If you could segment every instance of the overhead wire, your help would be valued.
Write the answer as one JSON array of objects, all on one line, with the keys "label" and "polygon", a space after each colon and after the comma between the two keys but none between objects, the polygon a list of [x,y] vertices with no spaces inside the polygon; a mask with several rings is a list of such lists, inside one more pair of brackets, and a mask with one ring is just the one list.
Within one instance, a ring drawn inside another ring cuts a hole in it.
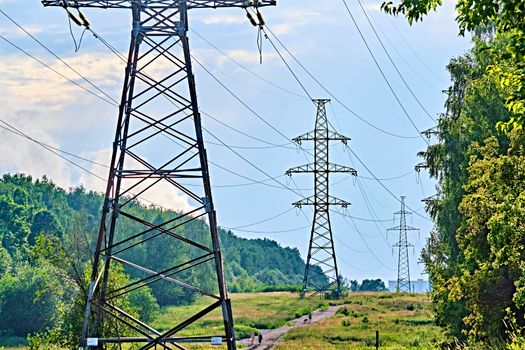
[{"label": "overhead wire", "polygon": [[351,109],[343,102],[338,98],[319,81],[293,54],[282,42],[271,30],[266,23],[265,28],[277,41],[300,67],[331,97],[337,102],[346,110],[364,123],[373,128],[383,133],[393,137],[404,139],[413,139],[421,137],[419,136],[410,136],[397,134],[383,129],[371,123],[366,119]]},{"label": "overhead wire", "polygon": [[435,85],[423,76],[417,72],[415,68],[405,59],[403,55],[398,49],[395,44],[391,41],[389,37],[381,27],[379,23],[374,17],[373,15],[370,15],[371,20],[375,23],[376,27],[383,36],[386,39],[390,46],[401,60],[408,69],[417,77],[423,82],[427,84],[430,87],[441,93],[442,89]]},{"label": "overhead wire", "polygon": [[222,55],[250,74],[272,86],[289,94],[302,98],[308,98],[303,96],[276,84],[251,70],[237,60],[233,58],[211,42],[195,30],[196,29],[191,28],[190,31],[194,33],[203,41]]},{"label": "overhead wire", "polygon": [[[367,170],[370,175],[372,175],[381,186],[394,198],[401,204],[401,200],[387,187],[382,182],[382,181],[377,178],[369,168],[352,149],[348,146],[346,146],[349,151],[350,151],[363,167]],[[405,204],[406,207],[411,210],[415,212],[415,214],[428,221],[432,221],[432,220],[425,216],[420,214],[416,211],[411,208],[407,205]]]},{"label": "overhead wire", "polygon": [[403,76],[399,70],[396,64],[392,58],[389,52],[383,43],[382,39],[377,32],[374,26],[360,0],[357,0],[358,3],[363,12],[368,23],[372,29],[376,37],[384,51],[399,77],[411,95],[420,107],[431,120],[436,124],[436,119],[430,115],[430,114],[421,102]]},{"label": "overhead wire", "polygon": [[421,63],[425,68],[437,78],[446,84],[450,84],[446,80],[439,76],[436,72],[431,69],[425,61],[421,57],[418,53],[412,46],[398,28],[394,22],[391,18],[391,16],[386,16],[389,21],[394,29],[407,46],[412,52],[414,55]]},{"label": "overhead wire", "polygon": [[92,91],[75,81],[69,78],[63,74],[46,63],[39,59],[11,41],[1,34],[0,33],[0,38],[12,46],[40,64],[58,75],[72,84],[84,90],[94,96],[107,102],[115,107],[119,105],[103,97]]},{"label": "overhead wire", "polygon": [[417,131],[420,138],[428,145],[429,143],[427,139],[421,134],[421,132],[408,112],[398,96],[390,82],[386,76],[369,45],[351,11],[346,1],[347,0],[342,0],[345,7],[362,40],[371,56],[383,79],[386,83],[389,89],[393,95],[395,99],[412,126]]},{"label": "overhead wire", "polygon": [[84,76],[77,70],[56,54],[51,50],[37,38],[16,21],[4,11],[0,8],[0,12],[10,21],[14,24],[26,34],[43,48],[50,54],[71,70],[77,74],[80,78],[86,82],[113,102],[118,105],[118,102],[111,96],[105,92]]}]

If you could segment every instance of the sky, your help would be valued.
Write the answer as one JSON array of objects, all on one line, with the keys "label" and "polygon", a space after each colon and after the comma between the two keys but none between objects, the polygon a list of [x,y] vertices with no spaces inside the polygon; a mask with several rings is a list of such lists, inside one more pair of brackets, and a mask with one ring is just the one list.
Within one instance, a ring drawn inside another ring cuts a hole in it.
[{"label": "sky", "polygon": [[[328,119],[335,130],[351,138],[349,149],[336,142],[331,142],[330,161],[357,169],[357,179],[345,174],[331,174],[330,194],[353,203],[345,210],[334,207],[331,216],[335,247],[341,274],[350,279],[381,278],[385,281],[395,279],[397,272],[397,253],[393,248],[399,233],[386,229],[398,225],[393,213],[400,210],[399,196],[404,196],[411,212],[406,223],[421,230],[409,232],[409,240],[415,247],[409,250],[411,279],[426,278],[418,257],[433,224],[424,211],[422,199],[435,194],[435,183],[425,172],[415,173],[414,166],[423,160],[416,155],[434,141],[419,137],[419,132],[433,127],[438,114],[442,112],[449,81],[446,66],[450,59],[467,52],[471,39],[458,36],[453,2],[449,2],[422,22],[410,26],[405,19],[388,16],[380,11],[380,2],[362,0],[363,7],[397,68],[412,92],[407,89],[376,37],[357,0],[346,1],[381,70],[377,67],[341,0],[280,1],[276,6],[261,9],[267,26],[303,66],[335,97],[327,106]],[[307,252],[312,216],[312,208],[294,209],[292,203],[313,193],[313,175],[296,173],[291,179],[283,175],[287,169],[310,162],[312,156],[291,143],[291,139],[314,128],[316,111],[304,89],[314,98],[331,98],[280,46],[279,51],[305,88],[300,86],[267,39],[262,40],[262,65],[257,44],[257,29],[250,25],[242,9],[194,9],[189,14],[190,28],[189,37],[193,55],[202,65],[194,64],[200,109],[214,118],[203,115],[204,136],[210,162],[211,181],[219,225],[245,238],[270,238],[284,246],[297,247],[304,258]],[[95,164],[65,156],[93,174],[106,178],[117,113],[116,107],[102,100],[100,92],[72,71],[70,66],[115,100],[119,100],[125,64],[95,37],[87,31],[77,53],[64,9],[45,8],[36,0],[0,0],[0,34],[12,44],[0,38],[0,118],[37,140],[99,163]],[[105,182],[25,138],[0,128],[0,173],[19,172],[38,177],[45,175],[58,185],[67,188],[82,185],[90,190],[103,191]],[[127,54],[131,19],[129,10],[85,9],[91,28],[123,55]],[[186,209],[192,206],[185,196],[160,188],[150,200],[173,209]],[[67,67],[12,23],[4,14],[11,17],[67,63]],[[218,143],[214,137],[224,141],[249,162]],[[247,106],[249,110],[220,85],[210,72]],[[73,26],[73,36],[79,41],[82,29]],[[393,95],[382,74],[386,77],[397,98]],[[309,150],[313,145],[303,142],[303,148]],[[347,110],[361,116],[365,123]]]}]

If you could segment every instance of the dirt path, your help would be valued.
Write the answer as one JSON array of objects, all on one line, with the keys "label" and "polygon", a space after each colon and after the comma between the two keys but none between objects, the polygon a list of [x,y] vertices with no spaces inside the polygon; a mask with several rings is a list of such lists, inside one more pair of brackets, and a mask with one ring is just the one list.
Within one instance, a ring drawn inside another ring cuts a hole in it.
[{"label": "dirt path", "polygon": [[[284,336],[287,332],[293,328],[308,325],[308,315],[290,321],[289,325],[274,329],[266,330],[260,330],[263,336],[263,340],[261,344],[258,344],[257,335],[254,344],[256,345],[251,345],[251,339],[249,338],[240,340],[236,343],[246,346],[250,350],[269,350],[274,348],[280,338]],[[325,311],[318,309],[313,312],[311,323],[316,323],[333,316],[338,309],[345,306],[343,305],[339,305],[337,306],[331,306]]]}]

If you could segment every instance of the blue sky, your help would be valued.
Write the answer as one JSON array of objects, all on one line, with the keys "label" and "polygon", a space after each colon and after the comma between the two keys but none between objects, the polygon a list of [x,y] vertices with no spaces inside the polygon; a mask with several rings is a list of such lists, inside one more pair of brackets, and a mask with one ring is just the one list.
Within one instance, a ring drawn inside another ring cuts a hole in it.
[{"label": "blue sky", "polygon": [[[266,39],[263,43],[263,64],[259,64],[256,29],[249,24],[243,11],[238,9],[194,10],[190,13],[190,40],[193,55],[250,107],[280,132],[268,127],[237,101],[200,67],[194,66],[201,109],[226,124],[267,142],[263,143],[242,135],[204,115],[204,127],[229,145],[245,147],[236,150],[265,173],[259,171],[222,146],[216,145],[210,134],[205,134],[209,160],[221,167],[211,164],[211,178],[220,225],[248,238],[267,237],[287,246],[297,247],[305,255],[313,211],[305,207],[306,218],[290,205],[300,197],[266,177],[266,173],[292,189],[298,186],[305,197],[312,193],[313,179],[310,175],[293,175],[293,182],[282,175],[288,168],[310,162],[309,156],[292,145],[281,134],[291,138],[313,129],[316,110]],[[348,107],[372,124],[388,132],[413,138],[398,138],[383,133],[362,122],[333,100],[327,107],[329,120],[338,132],[351,137],[350,146],[355,153],[378,178],[402,177],[382,182],[396,196],[407,195],[407,205],[416,211],[408,223],[421,229],[420,233],[411,232],[409,238],[416,248],[410,252],[412,279],[421,278],[422,267],[417,264],[419,253],[432,226],[424,211],[421,199],[435,193],[434,184],[423,171],[419,176],[412,170],[421,160],[415,154],[426,146],[386,85],[340,0],[318,1],[281,1],[276,6],[262,9],[267,25],[308,70]],[[0,39],[0,91],[1,117],[35,138],[107,165],[117,112],[115,108],[71,83]],[[396,261],[391,246],[397,239],[395,232],[386,234],[386,228],[397,225],[392,219],[400,203],[376,181],[351,153],[337,143],[332,143],[331,161],[356,168],[360,176],[357,181],[342,174],[332,175],[331,194],[353,203],[346,214],[355,217],[354,222],[335,213],[331,216],[340,269],[345,276],[353,279],[372,278],[395,279]],[[449,2],[438,12],[411,27],[401,18],[391,18],[379,11],[380,2],[364,1],[364,5],[388,51],[414,93],[432,117],[443,111],[444,94],[449,78],[445,68],[450,58],[464,53],[470,45],[470,39],[458,37],[453,3]],[[118,101],[124,68],[122,62],[90,34],[86,33],[79,52],[75,52],[64,10],[57,8],[43,8],[37,0],[0,0],[0,8],[101,89]],[[64,188],[81,184],[90,189],[103,190],[102,182],[23,138],[0,129],[0,172],[23,172],[38,177],[45,174]],[[403,84],[382,50],[357,2],[348,0],[349,6],[380,65],[418,129],[422,131],[434,125]],[[130,12],[125,10],[85,10],[93,29],[122,53],[127,52],[130,27]],[[86,89],[95,90],[47,52],[0,14],[0,34]],[[152,200],[172,208],[184,208],[191,205],[183,195],[160,191]],[[330,97],[287,56],[288,61],[308,91],[315,98]],[[203,41],[200,35],[250,70],[273,84],[268,83],[243,69]],[[79,161],[87,169],[106,178],[107,168]],[[219,167],[230,169],[245,177],[265,182],[255,183],[227,172]],[[79,28],[72,28],[77,39],[80,35]],[[286,147],[272,147],[267,143],[281,145]],[[373,223],[367,219],[386,220]]]}]

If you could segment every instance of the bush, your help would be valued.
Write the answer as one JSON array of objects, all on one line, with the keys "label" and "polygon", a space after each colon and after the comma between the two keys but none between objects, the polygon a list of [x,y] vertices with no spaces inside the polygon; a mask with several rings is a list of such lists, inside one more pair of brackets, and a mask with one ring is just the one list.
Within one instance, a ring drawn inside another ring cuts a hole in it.
[{"label": "bush", "polygon": [[8,274],[4,275],[0,280],[0,321],[0,330],[11,334],[15,336],[25,337],[27,334],[39,331],[47,327],[51,327],[55,324],[59,317],[60,299],[60,293],[57,293],[54,287],[50,276],[43,270],[23,266],[19,268],[16,276]]}]

